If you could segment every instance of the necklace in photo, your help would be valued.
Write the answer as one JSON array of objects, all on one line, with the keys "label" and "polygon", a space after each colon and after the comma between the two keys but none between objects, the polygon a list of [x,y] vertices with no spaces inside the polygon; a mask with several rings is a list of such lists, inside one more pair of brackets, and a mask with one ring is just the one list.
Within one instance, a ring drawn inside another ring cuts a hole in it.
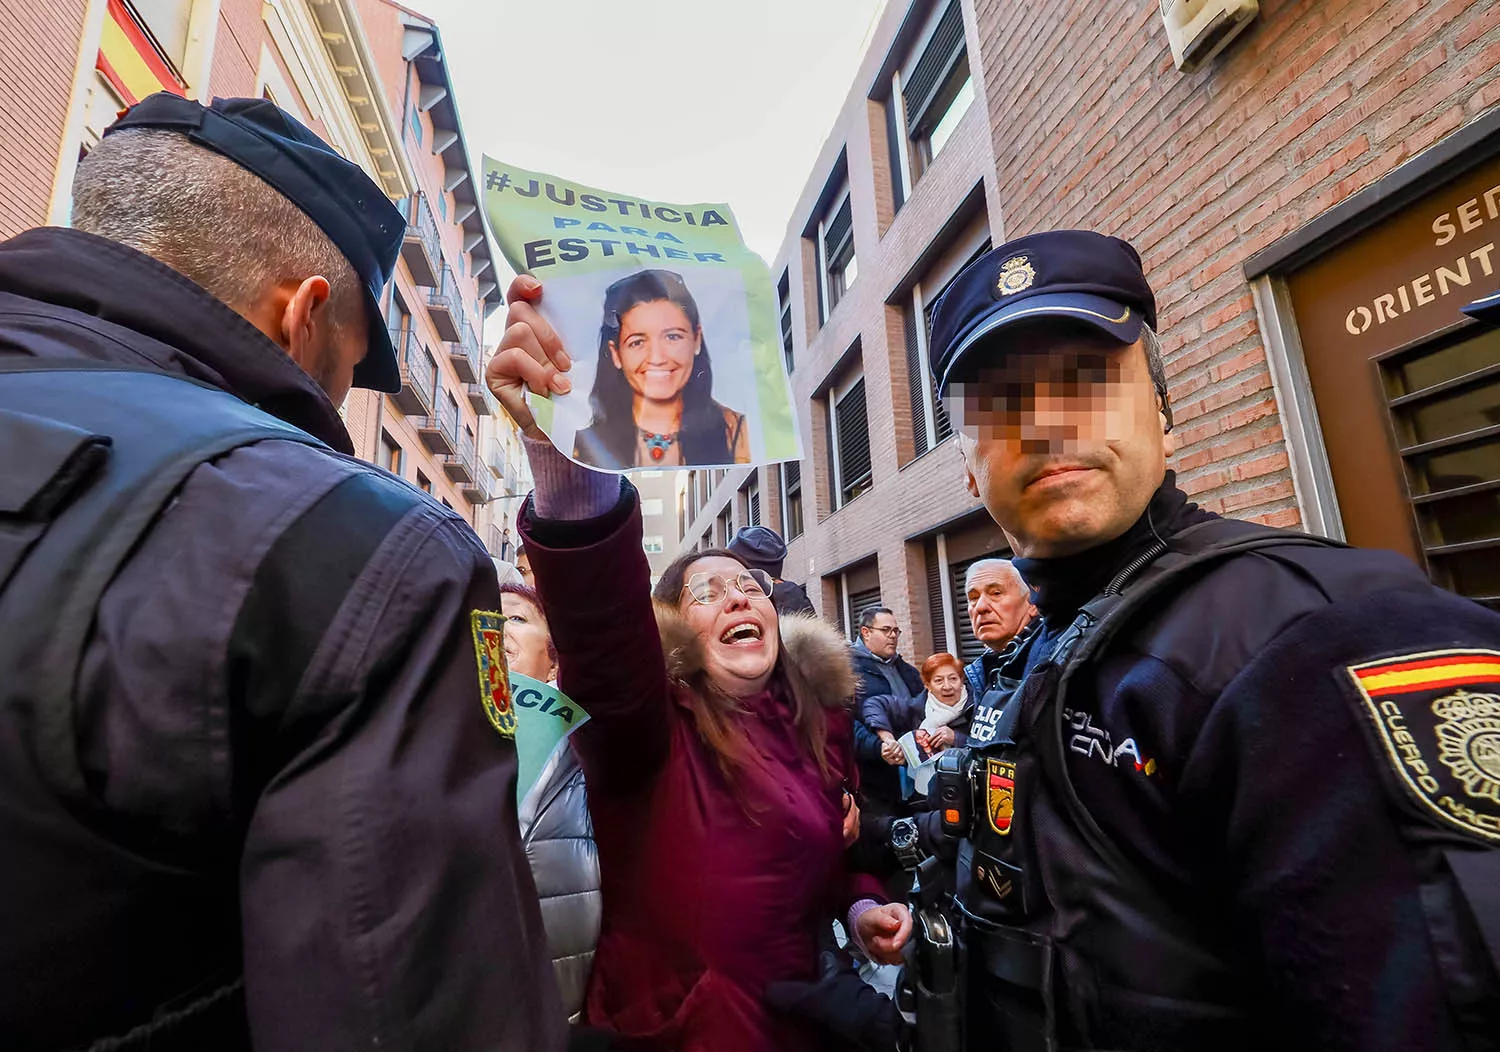
[{"label": "necklace in photo", "polygon": [[676,434],[657,434],[640,430],[641,435],[648,454],[653,461],[661,461],[666,455],[676,441]]}]

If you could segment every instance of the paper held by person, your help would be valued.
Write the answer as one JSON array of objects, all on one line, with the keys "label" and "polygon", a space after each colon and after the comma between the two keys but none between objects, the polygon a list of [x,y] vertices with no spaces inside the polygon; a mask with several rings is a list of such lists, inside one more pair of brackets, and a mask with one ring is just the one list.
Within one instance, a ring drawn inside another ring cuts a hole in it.
[{"label": "paper held by person", "polygon": [[776,293],[766,264],[745,246],[731,210],[724,204],[671,205],[591,188],[484,157],[484,204],[492,232],[511,267],[544,283],[540,314],[554,327],[573,360],[571,392],[545,398],[527,395],[538,424],[557,448],[582,465],[614,471],[759,465],[800,458],[802,450],[783,358]]}]

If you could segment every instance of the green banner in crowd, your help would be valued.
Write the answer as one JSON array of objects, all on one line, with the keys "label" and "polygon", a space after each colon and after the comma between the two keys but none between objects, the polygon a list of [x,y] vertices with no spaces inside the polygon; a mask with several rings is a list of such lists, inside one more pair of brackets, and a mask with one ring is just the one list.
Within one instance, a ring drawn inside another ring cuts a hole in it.
[{"label": "green banner in crowd", "polygon": [[515,744],[518,760],[517,802],[519,806],[540,776],[548,758],[560,743],[574,730],[588,719],[588,715],[574,702],[553,686],[512,671],[509,677],[516,723]]},{"label": "green banner in crowd", "polygon": [[571,393],[532,400],[537,422],[559,449],[580,463],[616,471],[770,463],[801,458],[801,448],[783,361],[775,290],[766,264],[747,248],[727,204],[674,205],[615,194],[484,158],[484,203],[492,230],[510,266],[543,282],[542,315],[557,331],[573,361]]}]

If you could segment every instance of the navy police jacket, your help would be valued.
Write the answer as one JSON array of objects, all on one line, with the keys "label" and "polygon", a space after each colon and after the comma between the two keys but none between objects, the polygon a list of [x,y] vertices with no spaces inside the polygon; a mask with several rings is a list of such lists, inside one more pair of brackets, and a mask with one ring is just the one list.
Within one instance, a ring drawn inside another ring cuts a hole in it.
[{"label": "navy police jacket", "polygon": [[[236,1023],[198,1040],[196,1048],[557,1050],[566,1038],[532,881],[518,837],[515,748],[493,728],[481,701],[483,613],[500,609],[494,566],[464,521],[412,487],[356,459],[340,414],[311,379],[247,321],[177,272],[123,246],[76,231],[40,229],[0,245],[0,356],[89,360],[183,376],[225,390],[322,440],[330,449],[273,440],[242,448],[195,469],[104,593],[76,686],[73,742],[90,798],[76,813],[94,837],[93,861],[75,862],[88,845],[70,833],[71,864],[45,847],[65,832],[28,829],[7,845],[0,885],[0,1042],[10,1049],[80,1047],[160,1023],[223,982],[243,977]],[[25,730],[3,712],[0,727],[8,760],[26,754]],[[16,799],[0,800],[5,823],[25,821]]]},{"label": "navy police jacket", "polygon": [[[1500,615],[1433,587],[1410,562],[1392,553],[1289,544],[1231,557],[1140,614],[1077,679],[1059,716],[1061,763],[1080,806],[1114,846],[1130,880],[1087,848],[1059,788],[1025,745],[1055,725],[1028,724],[1027,685],[1014,695],[1019,764],[984,767],[977,833],[963,892],[971,910],[1050,949],[1040,974],[1058,1041],[1075,1048],[1361,1050],[1495,1048],[1500,1039]],[[1139,523],[1123,537],[1075,557],[1018,561],[1043,620],[1023,661],[1033,669],[1087,601],[1152,541],[1214,517],[1188,503],[1169,475]],[[979,925],[977,960],[1002,969],[1014,958]],[[982,875],[984,851],[1017,867]],[[979,987],[974,1002],[996,994]]]}]

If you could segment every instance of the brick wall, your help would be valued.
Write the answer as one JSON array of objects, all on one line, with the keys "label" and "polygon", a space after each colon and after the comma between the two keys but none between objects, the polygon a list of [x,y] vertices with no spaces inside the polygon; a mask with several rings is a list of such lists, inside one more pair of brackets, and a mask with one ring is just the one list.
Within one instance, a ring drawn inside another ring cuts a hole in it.
[{"label": "brick wall", "polygon": [[62,0],[50,3],[0,3],[0,239],[46,222],[64,129],[70,106],[88,0]]},{"label": "brick wall", "polygon": [[1087,226],[1126,238],[1141,251],[1158,297],[1179,444],[1173,464],[1185,489],[1213,510],[1281,525],[1298,523],[1288,458],[1251,295],[1240,266],[1247,257],[1378,179],[1500,101],[1500,5],[1471,0],[1261,0],[1261,17],[1219,59],[1190,76],[1175,71],[1156,0],[1084,5],[1070,0],[975,0],[1005,224],[1010,237],[1048,228]]}]

